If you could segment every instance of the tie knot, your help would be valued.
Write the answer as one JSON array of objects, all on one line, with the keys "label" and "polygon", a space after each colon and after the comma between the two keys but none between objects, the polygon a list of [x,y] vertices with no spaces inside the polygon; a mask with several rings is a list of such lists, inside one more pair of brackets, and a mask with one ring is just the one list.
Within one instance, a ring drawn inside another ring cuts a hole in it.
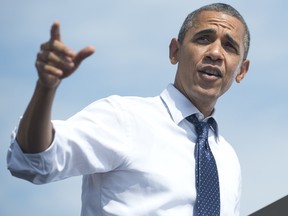
[{"label": "tie knot", "polygon": [[197,114],[193,114],[193,115],[187,117],[187,120],[193,124],[195,128],[197,136],[199,137],[200,136],[206,137],[208,136],[209,126],[209,121],[205,122],[203,121],[199,121],[199,120],[196,115]]}]

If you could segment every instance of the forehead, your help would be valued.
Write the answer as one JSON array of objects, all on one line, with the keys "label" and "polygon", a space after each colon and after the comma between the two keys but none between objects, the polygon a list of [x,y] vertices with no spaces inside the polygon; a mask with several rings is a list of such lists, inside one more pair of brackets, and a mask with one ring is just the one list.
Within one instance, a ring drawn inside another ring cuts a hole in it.
[{"label": "forehead", "polygon": [[232,36],[235,40],[239,42],[239,43],[244,41],[245,30],[244,26],[241,22],[241,21],[234,17],[221,12],[211,11],[202,11],[201,13],[196,16],[194,20],[193,25],[190,30],[194,33],[196,33],[202,30],[207,29],[212,29],[217,31],[215,32],[223,32]]}]

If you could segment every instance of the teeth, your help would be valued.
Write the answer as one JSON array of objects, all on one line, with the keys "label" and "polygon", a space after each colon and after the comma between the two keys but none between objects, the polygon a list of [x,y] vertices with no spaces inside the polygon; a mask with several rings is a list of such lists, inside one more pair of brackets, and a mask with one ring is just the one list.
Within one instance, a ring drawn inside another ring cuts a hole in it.
[{"label": "teeth", "polygon": [[210,69],[205,69],[203,70],[202,71],[202,72],[208,74],[206,75],[211,75],[212,77],[212,75],[216,76],[220,76],[219,73],[219,71]]}]

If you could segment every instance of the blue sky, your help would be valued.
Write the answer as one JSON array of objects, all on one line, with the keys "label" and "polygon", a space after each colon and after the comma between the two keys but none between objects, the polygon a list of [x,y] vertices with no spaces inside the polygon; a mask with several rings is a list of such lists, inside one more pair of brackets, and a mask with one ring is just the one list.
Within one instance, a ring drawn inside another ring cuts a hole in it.
[{"label": "blue sky", "polygon": [[[0,45],[1,49],[0,68],[0,96],[1,100],[0,113],[0,160],[0,216],[36,215],[49,216],[53,215],[76,216],[80,213],[81,177],[72,178],[59,182],[39,186],[11,177],[6,168],[6,154],[9,144],[11,131],[18,122],[18,118],[24,111],[33,91],[37,77],[34,63],[40,44],[48,40],[51,23],[56,20],[61,21],[62,40],[76,50],[88,45],[96,46],[96,53],[84,62],[76,73],[68,79],[63,81],[58,91],[53,110],[53,118],[64,119],[72,115],[93,101],[112,94],[148,96],[158,95],[174,78],[176,67],[169,63],[168,48],[171,38],[177,36],[179,28],[187,14],[198,7],[214,1],[200,0],[196,1],[180,0],[175,1],[159,0],[134,1],[130,0],[108,0],[104,1],[86,0],[79,1],[67,0],[52,0],[48,1],[30,0],[22,1],[0,0]],[[288,75],[287,64],[288,46],[287,9],[288,3],[284,0],[267,1],[232,0],[222,1],[232,5],[240,11],[248,23],[252,37],[249,57],[251,64],[249,72],[241,84],[236,84],[219,100],[216,108],[222,133],[233,146],[237,152],[242,166],[243,188],[241,207],[241,215],[246,215],[288,194],[287,152],[288,148],[287,134],[288,87],[287,83]]]}]

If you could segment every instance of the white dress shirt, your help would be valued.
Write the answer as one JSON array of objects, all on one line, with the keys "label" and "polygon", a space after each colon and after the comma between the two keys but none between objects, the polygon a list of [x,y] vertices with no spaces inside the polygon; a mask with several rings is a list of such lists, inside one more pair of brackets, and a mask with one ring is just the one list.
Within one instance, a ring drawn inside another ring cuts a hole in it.
[{"label": "white dress shirt", "polygon": [[[23,154],[15,138],[16,130],[14,133],[7,157],[8,168],[14,176],[28,180],[36,184],[41,184],[60,180],[74,176],[83,175],[81,216],[110,216],[114,215],[123,216],[189,216],[193,215],[196,196],[195,179],[195,160],[194,153],[196,136],[193,125],[184,118],[194,113],[198,113],[199,119],[204,117],[171,83],[159,96],[150,98],[113,96],[94,102],[81,111],[65,121],[53,121],[55,136],[52,144],[45,152],[34,154]],[[230,216],[239,215],[239,206],[241,179],[240,167],[238,159],[234,151],[221,135],[217,137],[210,130],[209,137],[209,144],[216,160],[219,175],[221,204],[221,216]]]}]

